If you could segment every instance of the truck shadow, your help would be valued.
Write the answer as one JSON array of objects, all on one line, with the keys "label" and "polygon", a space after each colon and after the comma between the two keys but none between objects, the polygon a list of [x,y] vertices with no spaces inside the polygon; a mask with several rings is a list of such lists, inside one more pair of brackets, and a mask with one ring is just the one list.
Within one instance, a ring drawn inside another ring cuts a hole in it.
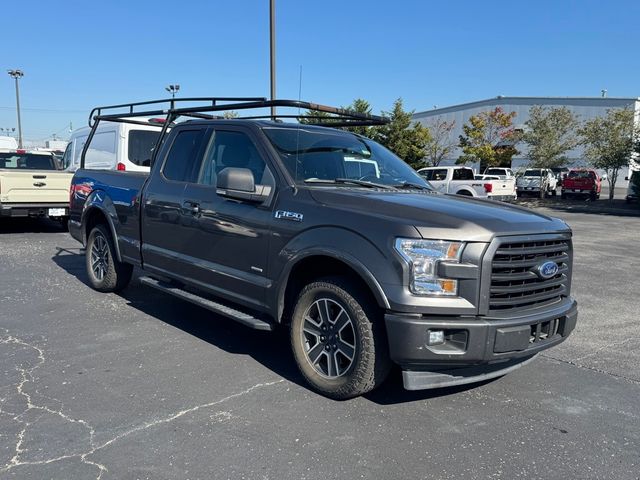
[{"label": "truck shadow", "polygon": [[[181,330],[230,354],[249,356],[281,377],[304,388],[309,389],[297,368],[290,347],[287,328],[283,327],[271,332],[253,330],[222,316],[217,315],[207,310],[140,284],[138,278],[141,272],[136,271],[129,287],[118,294],[132,307],[143,313]],[[373,392],[367,394],[362,398],[380,405],[387,405],[426,400],[458,393],[473,388],[477,385],[411,392],[403,389],[400,369],[394,368],[386,382]],[[84,284],[88,285],[88,279],[85,269],[84,249],[68,249],[58,247],[58,252],[51,258],[56,264]]]},{"label": "truck shadow", "polygon": [[65,231],[60,222],[54,221],[47,218],[5,218],[0,220],[0,234],[23,233],[55,233]]}]

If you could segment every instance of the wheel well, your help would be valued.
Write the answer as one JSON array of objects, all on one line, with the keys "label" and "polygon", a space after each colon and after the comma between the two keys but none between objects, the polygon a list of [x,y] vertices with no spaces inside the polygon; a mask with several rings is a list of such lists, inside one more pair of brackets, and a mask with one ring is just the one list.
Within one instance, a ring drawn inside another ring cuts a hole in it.
[{"label": "wheel well", "polygon": [[295,300],[302,289],[308,284],[317,279],[328,277],[340,277],[347,278],[353,283],[358,286],[361,292],[368,297],[373,304],[380,305],[374,293],[366,282],[359,273],[346,263],[333,257],[322,255],[317,255],[304,258],[297,263],[292,269],[288,277],[287,283],[284,295],[284,303],[280,319],[281,323],[289,323]]},{"label": "wheel well", "polygon": [[95,226],[99,224],[103,224],[109,227],[108,221],[105,215],[102,211],[97,208],[93,208],[86,214],[85,227],[85,243],[88,238],[90,233]]},{"label": "wheel well", "polygon": [[461,189],[456,192],[457,195],[469,196],[473,196],[472,192],[466,189]]}]

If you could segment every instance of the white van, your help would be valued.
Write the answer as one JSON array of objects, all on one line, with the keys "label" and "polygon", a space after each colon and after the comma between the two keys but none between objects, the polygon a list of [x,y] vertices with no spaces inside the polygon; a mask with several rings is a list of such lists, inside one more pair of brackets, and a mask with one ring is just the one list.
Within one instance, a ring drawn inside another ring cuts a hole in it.
[{"label": "white van", "polygon": [[[150,120],[148,125],[142,125],[101,121],[93,137],[85,159],[85,168],[127,171],[140,171],[149,172],[151,156],[162,127]],[[73,132],[64,154],[62,162],[65,170],[73,172],[80,167],[80,159],[82,151],[90,132],[90,127],[83,127]]]}]

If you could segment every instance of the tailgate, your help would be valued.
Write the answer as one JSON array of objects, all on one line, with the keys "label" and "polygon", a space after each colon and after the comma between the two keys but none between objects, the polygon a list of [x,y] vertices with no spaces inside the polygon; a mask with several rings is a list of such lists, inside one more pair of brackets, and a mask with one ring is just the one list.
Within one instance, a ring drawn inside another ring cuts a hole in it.
[{"label": "tailgate", "polygon": [[515,179],[505,179],[503,180],[491,180],[490,182],[492,185],[492,195],[515,195],[516,188],[515,183]]},{"label": "tailgate", "polygon": [[593,187],[594,183],[592,179],[584,178],[566,178],[563,182],[563,188],[568,189],[591,190]]},{"label": "tailgate", "polygon": [[67,172],[50,170],[44,171],[31,170],[23,171],[18,171],[5,169],[0,171],[0,202],[5,203],[18,203],[22,204],[35,203],[67,203],[69,199],[69,190],[71,179],[73,174]]}]

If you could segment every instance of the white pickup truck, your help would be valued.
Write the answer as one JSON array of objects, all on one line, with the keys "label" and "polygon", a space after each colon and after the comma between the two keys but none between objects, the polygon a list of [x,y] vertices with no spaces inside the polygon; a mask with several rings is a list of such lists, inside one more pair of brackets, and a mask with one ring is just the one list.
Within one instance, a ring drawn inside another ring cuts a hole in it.
[{"label": "white pickup truck", "polygon": [[488,198],[488,191],[492,188],[490,183],[481,181],[475,179],[474,171],[470,168],[457,166],[440,166],[438,167],[430,167],[419,169],[418,173],[430,183],[436,190],[440,192],[480,198]]},{"label": "white pickup truck", "polygon": [[65,226],[69,213],[69,189],[73,174],[59,170],[54,156],[49,152],[17,150],[0,150],[0,217],[48,217],[61,221]]},{"label": "white pickup truck", "polygon": [[516,176],[510,168],[496,167],[490,167],[486,169],[483,176],[477,175],[475,179],[480,179],[488,182],[492,185],[490,190],[488,193],[489,198],[495,200],[514,200],[517,198],[516,183]]}]

